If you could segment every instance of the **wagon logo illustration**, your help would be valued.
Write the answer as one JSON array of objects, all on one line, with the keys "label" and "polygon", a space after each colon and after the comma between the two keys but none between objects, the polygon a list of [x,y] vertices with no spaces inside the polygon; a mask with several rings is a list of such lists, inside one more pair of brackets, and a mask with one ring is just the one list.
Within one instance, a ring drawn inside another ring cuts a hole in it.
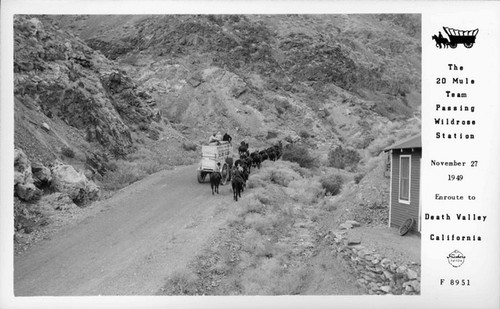
[{"label": "wagon logo illustration", "polygon": [[459,251],[457,250],[452,251],[447,257],[448,261],[448,263],[454,267],[459,267],[463,264],[465,260],[465,256]]},{"label": "wagon logo illustration", "polygon": [[480,29],[470,30],[460,30],[448,27],[443,27],[444,31],[448,36],[448,38],[444,38],[440,30],[438,35],[433,35],[432,38],[436,43],[436,47],[441,48],[446,48],[450,47],[454,49],[459,44],[463,44],[467,48],[471,48],[475,42],[477,34]]}]

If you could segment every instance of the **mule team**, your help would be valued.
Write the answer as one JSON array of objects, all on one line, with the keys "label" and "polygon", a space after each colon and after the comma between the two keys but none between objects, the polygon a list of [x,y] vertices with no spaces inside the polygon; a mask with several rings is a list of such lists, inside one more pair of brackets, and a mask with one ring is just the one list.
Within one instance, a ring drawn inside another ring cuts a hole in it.
[{"label": "mule team", "polygon": [[[239,158],[233,164],[232,159],[228,159],[230,168],[231,178],[231,182],[234,200],[237,201],[241,197],[241,193],[245,190],[247,181],[252,168],[260,168],[263,161],[268,160],[275,161],[281,158],[283,151],[283,147],[281,141],[272,146],[262,150],[257,150],[250,153],[248,144],[243,141],[238,148]],[[221,178],[221,173],[217,171],[210,174],[210,181],[213,195],[215,193],[219,194],[218,188],[220,184]]]}]

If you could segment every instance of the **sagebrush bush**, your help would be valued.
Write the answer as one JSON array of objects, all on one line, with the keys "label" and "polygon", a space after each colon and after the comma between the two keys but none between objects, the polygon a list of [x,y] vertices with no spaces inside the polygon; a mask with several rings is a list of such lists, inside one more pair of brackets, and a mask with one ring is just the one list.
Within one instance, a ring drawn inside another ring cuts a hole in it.
[{"label": "sagebrush bush", "polygon": [[258,257],[272,257],[274,253],[273,244],[265,237],[255,229],[251,229],[246,232],[243,238],[242,243],[243,245],[242,249],[255,255]]},{"label": "sagebrush bush", "polygon": [[258,200],[249,195],[248,199],[239,210],[239,216],[244,216],[249,213],[254,213],[265,214],[265,211],[266,207]]},{"label": "sagebrush bush", "polygon": [[280,258],[273,257],[264,260],[255,268],[245,273],[242,277],[241,284],[243,288],[243,293],[247,295],[296,295],[301,293],[303,288],[307,286],[307,282],[311,274],[311,272],[308,266],[298,266],[291,269],[283,267],[283,262]]},{"label": "sagebrush bush", "polygon": [[324,190],[322,187],[321,183],[314,179],[303,179],[297,180],[291,182],[288,187],[287,191],[291,198],[304,204],[311,204],[317,201],[319,197],[324,195]]},{"label": "sagebrush bush", "polygon": [[183,149],[187,151],[196,151],[197,149],[197,145],[191,142],[183,142],[182,145]]},{"label": "sagebrush bush", "polygon": [[198,280],[197,276],[191,272],[187,270],[176,270],[170,277],[167,283],[166,289],[171,290],[173,294],[182,295],[192,295],[196,293],[196,284]]},{"label": "sagebrush bush", "polygon": [[359,184],[362,179],[363,179],[364,175],[363,173],[359,173],[355,175],[354,178],[355,184]]},{"label": "sagebrush bush", "polygon": [[361,158],[360,154],[354,149],[350,148],[344,148],[340,145],[335,148],[330,150],[328,154],[328,162],[329,166],[336,167],[334,168],[344,169],[348,168],[355,169]]},{"label": "sagebrush bush", "polygon": [[265,175],[261,174],[263,173],[259,173],[257,174],[251,174],[247,182],[247,187],[251,189],[252,188],[264,187],[268,184],[267,183],[265,180]]},{"label": "sagebrush bush", "polygon": [[301,167],[310,168],[316,167],[318,166],[316,158],[311,156],[308,150],[305,146],[295,145],[289,145],[289,147],[286,147],[283,151],[282,159],[285,160],[298,163]]},{"label": "sagebrush bush", "polygon": [[334,201],[330,199],[325,199],[321,206],[322,206],[322,208],[329,212],[337,210],[337,203]]},{"label": "sagebrush bush", "polygon": [[302,130],[299,132],[299,136],[304,139],[307,139],[311,137],[311,134],[306,130]]},{"label": "sagebrush bush", "polygon": [[106,170],[107,169],[109,171],[116,171],[118,168],[118,163],[114,160],[112,160],[105,163]]},{"label": "sagebrush bush", "polygon": [[145,177],[146,173],[140,170],[140,168],[134,163],[122,160],[118,160],[117,163],[118,168],[115,170],[109,171],[103,176],[102,185],[105,190],[118,190],[127,186]]},{"label": "sagebrush bush", "polygon": [[330,175],[325,177],[321,178],[320,182],[322,186],[325,190],[325,194],[336,195],[340,193],[343,183],[343,178],[339,175]]}]

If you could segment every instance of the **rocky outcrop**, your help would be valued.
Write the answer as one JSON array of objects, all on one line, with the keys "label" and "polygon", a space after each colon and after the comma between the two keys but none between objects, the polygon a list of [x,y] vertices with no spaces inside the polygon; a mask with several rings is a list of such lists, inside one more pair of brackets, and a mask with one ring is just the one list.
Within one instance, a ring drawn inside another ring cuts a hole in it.
[{"label": "rocky outcrop", "polygon": [[67,194],[74,203],[78,205],[83,205],[88,202],[98,198],[100,191],[99,187],[93,182],[87,179],[84,174],[75,170],[72,166],[64,164],[57,160],[51,168],[52,176],[52,188],[57,191]]},{"label": "rocky outcrop", "polygon": [[99,197],[100,189],[94,182],[90,180],[81,172],[76,171],[71,165],[67,165],[57,160],[49,168],[39,163],[32,164],[22,150],[16,148],[14,159],[14,194],[21,200],[27,202],[35,202],[39,200],[42,195],[42,189],[51,189],[66,195],[77,205],[83,205],[90,201],[97,199]]},{"label": "rocky outcrop", "polygon": [[49,187],[52,181],[52,175],[51,170],[47,167],[39,163],[35,163],[31,165],[31,168],[33,176],[33,182],[36,187],[40,188],[44,188]]},{"label": "rocky outcrop", "polygon": [[21,200],[28,202],[34,202],[38,200],[41,196],[41,191],[35,186],[31,169],[31,164],[29,160],[23,151],[19,149],[14,149],[14,195]]},{"label": "rocky outcrop", "polygon": [[159,121],[161,117],[151,96],[143,91],[139,91],[130,78],[111,61],[89,47],[85,43],[68,32],[57,28],[47,17],[39,16],[16,15],[14,22],[14,68],[15,72],[14,85],[15,96],[22,102],[29,101],[34,110],[38,110],[50,118],[57,118],[80,131],[88,141],[98,143],[118,156],[123,155],[132,149],[131,126],[148,124],[155,120]]}]

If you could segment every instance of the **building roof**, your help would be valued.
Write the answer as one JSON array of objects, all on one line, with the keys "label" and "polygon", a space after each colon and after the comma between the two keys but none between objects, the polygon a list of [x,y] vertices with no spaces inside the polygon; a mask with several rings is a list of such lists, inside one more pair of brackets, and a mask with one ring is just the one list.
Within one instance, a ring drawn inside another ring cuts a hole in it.
[{"label": "building roof", "polygon": [[392,149],[405,149],[418,148],[422,148],[421,136],[419,133],[418,135],[412,136],[401,141],[399,141],[392,145],[384,149],[384,151],[388,151]]}]

